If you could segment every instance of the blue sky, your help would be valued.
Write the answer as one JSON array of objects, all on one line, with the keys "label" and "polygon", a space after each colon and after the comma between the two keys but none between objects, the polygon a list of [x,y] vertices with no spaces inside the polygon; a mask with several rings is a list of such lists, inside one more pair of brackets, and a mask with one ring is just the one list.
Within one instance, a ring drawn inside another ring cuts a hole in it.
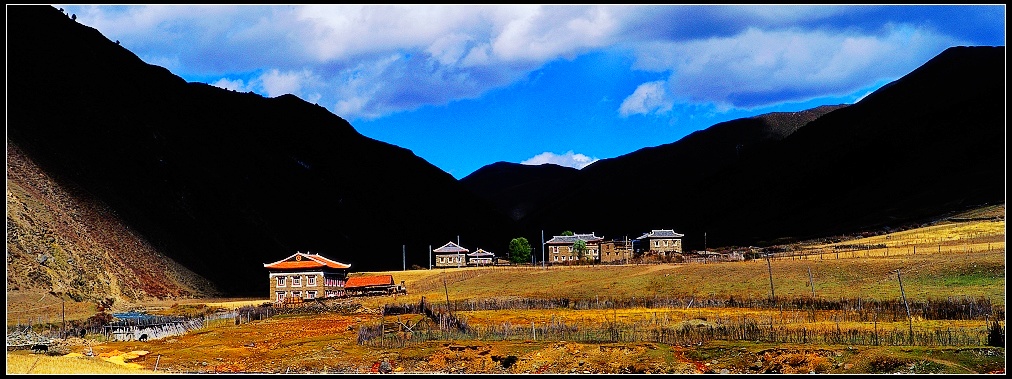
[{"label": "blue sky", "polygon": [[361,134],[406,148],[459,179],[488,164],[500,161],[529,164],[552,163],[579,168],[596,161],[675,141],[690,133],[724,121],[778,111],[798,111],[826,104],[852,103],[885,84],[908,73],[948,47],[958,45],[1005,46],[1005,5],[826,5],[736,6],[702,5],[523,5],[57,5],[146,61],[164,67],[188,81],[274,97],[289,93],[323,106],[349,121]]}]

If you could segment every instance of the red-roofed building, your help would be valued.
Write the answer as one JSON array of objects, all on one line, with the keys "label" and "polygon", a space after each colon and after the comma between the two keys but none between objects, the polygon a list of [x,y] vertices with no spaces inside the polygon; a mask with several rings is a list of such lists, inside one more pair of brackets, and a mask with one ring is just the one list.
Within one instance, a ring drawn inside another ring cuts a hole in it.
[{"label": "red-roofed building", "polygon": [[269,271],[271,297],[277,302],[281,302],[288,298],[296,297],[308,300],[323,297],[340,297],[345,295],[345,286],[350,265],[332,260],[317,254],[298,252],[277,262],[263,264]]},{"label": "red-roofed building", "polygon": [[371,276],[357,276],[349,277],[345,285],[345,291],[350,296],[376,294],[391,294],[397,292],[403,292],[403,286],[400,287],[395,284],[392,275],[375,275]]}]

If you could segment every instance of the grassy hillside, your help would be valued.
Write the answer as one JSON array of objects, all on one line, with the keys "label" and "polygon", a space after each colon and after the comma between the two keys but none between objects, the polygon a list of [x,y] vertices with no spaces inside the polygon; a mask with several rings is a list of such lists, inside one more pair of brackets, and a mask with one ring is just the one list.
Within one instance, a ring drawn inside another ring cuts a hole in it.
[{"label": "grassy hillside", "polygon": [[[505,298],[644,298],[656,296],[727,296],[763,298],[769,294],[766,261],[622,266],[469,268],[358,273],[354,275],[390,274],[407,285],[408,295],[365,297],[337,301],[359,301],[366,307],[347,312],[315,312],[282,315],[235,326],[231,320],[180,336],[149,341],[107,341],[73,349],[79,353],[93,349],[96,354],[141,350],[151,353],[132,362],[151,373],[157,363],[159,372],[324,373],[367,373],[386,360],[397,373],[828,373],[843,374],[890,373],[1004,373],[1004,348],[984,346],[982,337],[988,333],[985,319],[905,317],[902,310],[853,311],[705,306],[582,308],[471,310],[458,303],[452,314],[466,320],[474,332],[469,336],[424,333],[435,325],[419,314],[381,315],[378,308],[386,304],[417,302],[423,295],[437,307],[446,300]],[[820,245],[813,243],[794,246],[799,251],[814,252],[835,245],[886,245],[893,250],[889,255],[851,254],[782,258],[770,262],[778,297],[811,297],[812,287],[806,286],[811,268],[816,296],[829,300],[846,297],[895,302],[900,296],[894,269],[901,268],[906,295],[912,302],[961,296],[989,298],[1004,314],[1004,217],[993,214],[980,220],[932,225],[917,229]],[[362,329],[400,321],[417,329],[418,334],[392,333],[383,338],[359,344]],[[189,299],[215,308],[264,303],[265,299]],[[59,368],[78,360],[51,361],[54,373],[105,372],[110,368]],[[711,337],[695,342],[694,338],[730,330],[754,335],[756,339]],[[950,249],[919,249],[917,253],[901,253],[901,246],[911,247],[932,241]],[[21,363],[9,373],[25,372],[28,358],[7,354]],[[612,328],[618,332],[616,340],[594,338]],[[908,330],[917,343],[907,344]]]},{"label": "grassy hillside", "polygon": [[199,297],[213,295],[215,290],[211,283],[188,270],[157,251],[143,238],[122,223],[117,215],[85,192],[55,180],[44,172],[15,145],[8,141],[6,202],[7,208],[7,286],[8,320],[15,316],[28,317],[24,312],[48,305],[55,305],[56,312],[60,310],[61,297],[72,302],[91,302],[108,298],[126,302],[166,298]]},{"label": "grassy hillside", "polygon": [[[808,273],[810,269],[817,297],[828,299],[863,297],[867,299],[892,300],[901,296],[895,271],[900,270],[908,299],[912,301],[951,297],[986,297],[996,304],[1005,303],[1004,219],[967,222],[955,222],[828,244],[797,244],[796,250],[811,255],[776,259],[770,262],[776,296],[786,297],[811,297],[812,288],[808,286]],[[391,274],[397,282],[404,281],[408,291],[402,302],[417,301],[423,296],[434,301],[442,300],[522,297],[551,298],[565,297],[574,299],[605,298],[708,296],[750,298],[766,298],[770,292],[769,275],[765,260],[755,261],[683,264],[555,267],[450,268],[443,269],[375,272],[362,274]],[[391,298],[364,298],[363,301],[377,303],[391,302]],[[852,246],[885,246],[873,249],[860,249]],[[834,246],[852,247],[837,250]]]}]

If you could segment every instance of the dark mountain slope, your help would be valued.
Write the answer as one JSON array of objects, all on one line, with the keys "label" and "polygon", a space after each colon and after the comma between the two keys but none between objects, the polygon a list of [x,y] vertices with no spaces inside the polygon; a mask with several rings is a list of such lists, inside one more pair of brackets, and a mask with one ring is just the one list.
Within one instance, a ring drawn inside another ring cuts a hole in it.
[{"label": "dark mountain slope", "polygon": [[[51,293],[66,294],[73,299],[93,302],[109,298],[128,302],[147,299],[214,296],[215,290],[209,281],[194,274],[157,251],[146,241],[125,225],[105,206],[78,189],[61,185],[50,178],[15,145],[8,141],[6,154],[7,172],[7,234],[7,294],[40,294]],[[38,307],[38,302],[32,302],[29,307]],[[37,301],[40,296],[30,298]]]},{"label": "dark mountain slope", "polygon": [[310,250],[353,265],[353,270],[394,269],[402,267],[402,244],[407,249],[407,265],[427,266],[427,245],[439,245],[460,235],[462,244],[504,252],[513,224],[486,202],[473,196],[449,175],[404,149],[361,136],[343,119],[290,95],[266,98],[184,81],[160,67],[146,64],[93,29],[79,24],[49,6],[12,6],[8,8],[8,136],[57,179],[73,183],[108,204],[123,219],[168,256],[234,294],[266,294],[267,280],[262,265],[298,251]]},{"label": "dark mountain slope", "polygon": [[[673,227],[686,233],[687,248],[702,248],[705,231],[711,244],[754,244],[779,238],[827,235],[865,228],[893,226],[979,205],[1004,202],[1004,47],[956,47],[950,48],[921,67],[856,104],[821,115],[780,140],[773,138],[739,148],[729,142],[749,129],[728,130],[731,125],[756,121],[738,120],[716,125],[669,145],[644,150],[618,158],[600,161],[582,170],[584,185],[576,192],[524,219],[528,228],[580,229],[593,228],[611,237],[637,233],[652,229]],[[617,174],[638,180],[634,186],[601,186]],[[718,137],[724,129],[728,137]]]},{"label": "dark mountain slope", "polygon": [[498,162],[483,167],[459,180],[463,185],[477,195],[495,204],[498,209],[515,220],[521,219],[529,212],[536,209],[570,191],[573,185],[575,176],[580,172],[576,169],[553,164],[527,165],[504,162]]},{"label": "dark mountain slope", "polygon": [[[680,211],[668,211],[662,216],[654,214],[668,204],[677,204],[680,209],[684,200],[700,190],[699,183],[738,163],[742,155],[771,142],[785,138],[809,122],[825,114],[844,107],[844,105],[823,106],[800,112],[780,112],[723,122],[693,133],[673,143],[641,149],[635,152],[615,158],[600,160],[583,169],[569,184],[574,190],[564,196],[557,196],[560,200],[534,213],[523,222],[533,226],[555,230],[590,228],[610,236],[622,236],[662,228],[690,228],[692,221],[682,217]],[[606,221],[621,219],[621,223]]]},{"label": "dark mountain slope", "polygon": [[1005,183],[1004,92],[1004,47],[952,47],[904,77],[872,94],[856,104],[818,119],[782,141],[750,157],[732,174],[714,179],[707,202],[722,206],[723,211],[712,209],[717,214],[741,213],[750,216],[737,218],[738,225],[730,228],[743,232],[742,237],[808,235],[898,224],[985,204],[1003,203]]}]

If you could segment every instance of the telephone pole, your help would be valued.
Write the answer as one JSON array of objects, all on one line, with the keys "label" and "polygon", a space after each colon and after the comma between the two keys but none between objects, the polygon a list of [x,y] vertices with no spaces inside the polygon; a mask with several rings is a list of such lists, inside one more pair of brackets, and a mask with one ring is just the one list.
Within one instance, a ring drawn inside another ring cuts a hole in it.
[{"label": "telephone pole", "polygon": [[542,228],[541,232],[542,252],[543,260],[542,258],[543,268],[546,268],[545,252],[544,233]]},{"label": "telephone pole", "polygon": [[406,271],[406,249],[405,245],[402,245],[402,264],[403,266],[402,271]]}]

